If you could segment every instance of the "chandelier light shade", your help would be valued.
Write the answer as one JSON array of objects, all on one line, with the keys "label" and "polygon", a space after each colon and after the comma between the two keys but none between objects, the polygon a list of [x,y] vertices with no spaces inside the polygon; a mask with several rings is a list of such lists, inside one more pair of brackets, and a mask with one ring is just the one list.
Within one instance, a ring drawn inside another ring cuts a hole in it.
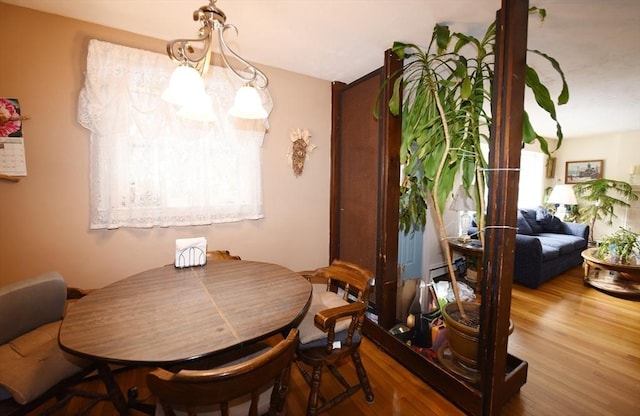
[{"label": "chandelier light shade", "polygon": [[[226,23],[226,14],[214,4],[218,0],[210,0],[210,3],[193,12],[193,19],[201,24],[197,38],[192,39],[176,39],[167,43],[167,52],[170,58],[180,64],[172,74],[168,88],[162,93],[162,99],[180,107],[178,114],[188,118],[205,121],[215,121],[210,97],[206,93],[203,80],[210,66],[215,42],[218,42],[222,61],[244,85],[237,92],[233,105],[228,114],[239,118],[256,119],[265,119],[268,115],[262,104],[257,88],[262,89],[266,88],[268,84],[268,79],[264,73],[241,57],[229,47],[224,38],[225,30],[232,29],[237,33],[237,28],[233,25]],[[231,65],[230,58],[240,63],[244,67],[239,69]]]},{"label": "chandelier light shade", "polygon": [[181,106],[178,112],[178,116],[188,119],[198,121],[214,122],[218,121],[212,106],[211,98],[202,90],[190,98],[189,102]]},{"label": "chandelier light shade", "polygon": [[251,119],[264,119],[267,117],[267,113],[262,104],[261,99],[256,89],[249,85],[243,85],[237,92],[235,98],[233,107],[229,110],[229,114],[238,118]]},{"label": "chandelier light shade", "polygon": [[199,72],[192,67],[180,65],[176,68],[172,74],[170,79],[168,88],[162,94],[162,99],[172,104],[175,104],[181,106],[188,104],[191,98],[204,92],[204,82]]}]

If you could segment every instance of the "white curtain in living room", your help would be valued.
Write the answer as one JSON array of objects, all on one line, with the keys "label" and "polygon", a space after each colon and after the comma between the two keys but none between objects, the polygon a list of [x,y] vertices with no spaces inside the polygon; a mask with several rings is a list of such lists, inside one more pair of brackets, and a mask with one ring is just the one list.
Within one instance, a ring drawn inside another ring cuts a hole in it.
[{"label": "white curtain in living room", "polygon": [[[211,97],[218,120],[212,123],[192,121],[177,116],[177,109],[160,98],[176,65],[165,55],[95,40],[89,42],[85,82],[79,97],[78,119],[81,125],[90,130],[90,229],[106,228],[201,225],[264,217],[262,191],[262,145],[267,126],[266,120],[238,120],[226,113],[233,103],[235,92],[242,84],[229,69],[218,66],[211,66],[205,81],[207,93]],[[270,112],[272,105],[267,89],[260,92],[266,109]]]},{"label": "white curtain in living room", "polygon": [[546,157],[543,153],[527,150],[522,150],[520,162],[520,174],[518,200],[518,207],[525,208],[530,208],[542,205],[544,192],[545,164]]}]

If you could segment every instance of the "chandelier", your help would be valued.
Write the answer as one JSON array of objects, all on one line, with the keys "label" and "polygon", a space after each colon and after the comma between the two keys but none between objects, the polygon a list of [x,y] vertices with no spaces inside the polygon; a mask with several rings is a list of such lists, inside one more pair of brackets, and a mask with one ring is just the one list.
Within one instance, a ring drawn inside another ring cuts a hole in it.
[{"label": "chandelier", "polygon": [[[224,38],[225,30],[232,29],[238,34],[237,28],[233,25],[226,23],[226,14],[214,4],[218,0],[210,0],[209,4],[201,7],[193,12],[193,20],[201,23],[197,39],[176,39],[167,43],[167,52],[170,58],[180,64],[171,75],[168,88],[162,93],[162,99],[180,107],[178,114],[186,118],[204,121],[216,121],[211,99],[206,93],[203,80],[209,68],[211,62],[215,40],[217,39],[224,64],[243,82],[243,86],[237,91],[234,102],[229,114],[235,117],[247,119],[267,119],[267,113],[262,104],[260,96],[256,88],[265,89],[268,83],[268,79],[264,73],[241,57],[229,47]],[[240,62],[244,66],[240,71],[229,62],[230,57]]]}]

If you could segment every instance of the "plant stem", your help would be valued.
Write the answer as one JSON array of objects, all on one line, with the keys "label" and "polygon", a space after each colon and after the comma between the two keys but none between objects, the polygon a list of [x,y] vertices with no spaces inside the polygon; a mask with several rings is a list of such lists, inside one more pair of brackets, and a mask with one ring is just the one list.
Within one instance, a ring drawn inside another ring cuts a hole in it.
[{"label": "plant stem", "polygon": [[441,239],[442,250],[445,256],[453,292],[459,311],[461,320],[464,323],[468,322],[468,318],[464,309],[462,301],[460,297],[451,253],[448,246],[446,229],[444,223],[442,210],[438,202],[437,196],[439,191],[440,177],[444,169],[448,153],[451,147],[451,141],[449,133],[448,122],[445,115],[435,83],[431,75],[429,75],[429,86],[432,90],[438,110],[445,136],[445,148],[443,153],[434,179],[433,192],[431,192],[431,197],[438,221],[438,226]]}]

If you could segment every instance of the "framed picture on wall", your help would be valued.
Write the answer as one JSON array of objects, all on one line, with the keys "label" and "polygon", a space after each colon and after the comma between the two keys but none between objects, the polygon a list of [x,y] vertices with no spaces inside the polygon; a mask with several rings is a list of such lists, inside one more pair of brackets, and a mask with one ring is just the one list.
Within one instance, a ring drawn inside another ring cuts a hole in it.
[{"label": "framed picture on wall", "polygon": [[588,160],[586,161],[566,161],[565,178],[565,184],[573,184],[603,178],[603,168],[604,160]]}]

